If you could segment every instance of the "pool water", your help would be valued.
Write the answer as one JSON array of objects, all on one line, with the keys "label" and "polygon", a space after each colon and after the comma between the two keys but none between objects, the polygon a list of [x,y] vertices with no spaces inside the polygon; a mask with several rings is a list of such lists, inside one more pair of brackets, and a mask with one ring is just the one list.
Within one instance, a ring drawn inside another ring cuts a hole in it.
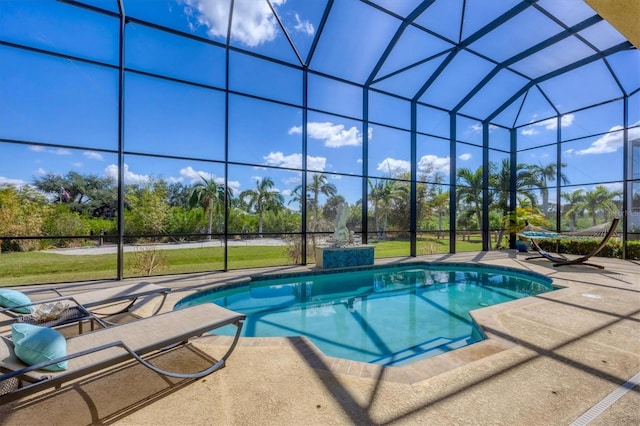
[{"label": "pool water", "polygon": [[[376,267],[348,272],[311,274],[271,278],[253,277],[249,283],[214,289],[189,296],[177,304],[176,308],[203,303],[213,303],[247,315],[242,335],[251,337],[306,336],[327,355],[370,363],[399,366],[447,352],[483,340],[484,336],[468,314],[472,310],[554,290],[551,280],[541,275],[521,272],[505,268],[488,268],[481,265],[421,263],[394,267]],[[234,334],[234,328],[216,330],[216,334]]]}]

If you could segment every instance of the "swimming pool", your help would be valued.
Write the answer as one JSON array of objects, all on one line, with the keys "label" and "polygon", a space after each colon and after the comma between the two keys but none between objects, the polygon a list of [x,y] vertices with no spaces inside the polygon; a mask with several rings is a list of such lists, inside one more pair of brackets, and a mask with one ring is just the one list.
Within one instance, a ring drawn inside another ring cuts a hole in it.
[{"label": "swimming pool", "polygon": [[[307,336],[325,355],[376,364],[400,366],[466,346],[485,338],[468,313],[476,309],[554,290],[551,279],[539,274],[524,272],[509,268],[462,264],[421,262],[394,266],[359,268],[342,272],[329,271],[261,277],[252,277],[250,281],[203,291],[187,297],[177,303],[175,309],[202,303],[213,303],[247,315],[242,335],[248,337]],[[217,329],[216,334],[233,334],[234,330]]]}]

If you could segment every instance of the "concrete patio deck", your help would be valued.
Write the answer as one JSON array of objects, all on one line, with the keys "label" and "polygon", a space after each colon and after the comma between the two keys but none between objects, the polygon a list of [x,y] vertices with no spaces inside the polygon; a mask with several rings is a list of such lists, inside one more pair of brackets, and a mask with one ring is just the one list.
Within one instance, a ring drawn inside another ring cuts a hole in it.
[{"label": "concrete patio deck", "polygon": [[[487,424],[566,425],[573,424],[616,425],[640,425],[640,314],[640,262],[598,258],[596,262],[607,266],[603,271],[581,265],[555,268],[546,260],[524,260],[525,254],[508,251],[493,251],[382,260],[376,264],[425,260],[472,262],[520,268],[549,275],[562,290],[474,311],[473,315],[490,339],[407,367],[383,368],[323,356],[307,339],[243,338],[223,370],[197,381],[169,379],[131,363],[41,394],[0,406],[0,425],[87,424],[160,425],[278,425]],[[223,273],[157,277],[146,280],[175,288],[167,308],[187,294],[254,274],[279,270],[309,270],[305,267],[285,267]],[[195,340],[193,344],[159,355],[153,362],[187,371],[203,367],[224,350],[225,338],[210,336]],[[99,282],[86,285],[68,285],[67,292],[79,291],[114,283]],[[140,306],[141,314],[151,306]],[[634,377],[636,382],[622,386]]]}]

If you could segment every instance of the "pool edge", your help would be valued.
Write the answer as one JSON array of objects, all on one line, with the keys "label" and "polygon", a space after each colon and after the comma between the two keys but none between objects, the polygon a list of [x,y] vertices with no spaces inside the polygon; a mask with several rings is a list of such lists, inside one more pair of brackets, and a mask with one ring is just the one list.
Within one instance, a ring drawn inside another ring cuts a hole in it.
[{"label": "pool edge", "polygon": [[[238,345],[246,347],[288,347],[296,351],[311,368],[336,374],[342,374],[369,379],[383,380],[405,384],[415,384],[420,382],[518,346],[518,342],[500,322],[497,318],[499,314],[550,299],[560,298],[581,291],[562,279],[545,277],[551,281],[556,290],[474,310],[470,312],[472,319],[485,335],[486,339],[452,351],[402,366],[386,366],[334,357],[325,354],[309,339],[303,336],[285,337],[241,337]],[[545,276],[538,273],[511,267],[502,267],[493,265],[472,264],[476,266],[519,272],[526,275]],[[229,336],[212,335],[205,337],[208,344],[221,345],[228,345]],[[246,279],[236,281],[232,285],[246,284]],[[402,265],[429,263],[420,261],[406,263]],[[441,264],[450,266],[456,263],[442,262]],[[370,267],[354,267],[358,269],[370,269]],[[272,279],[272,274],[261,274],[261,276],[269,275]]]}]

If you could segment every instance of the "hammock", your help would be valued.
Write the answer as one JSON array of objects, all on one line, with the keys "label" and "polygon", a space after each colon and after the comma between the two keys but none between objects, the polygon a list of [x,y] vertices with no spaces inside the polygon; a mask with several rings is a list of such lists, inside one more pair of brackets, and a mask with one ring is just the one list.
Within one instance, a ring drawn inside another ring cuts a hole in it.
[{"label": "hammock", "polygon": [[[614,218],[612,222],[599,225],[576,232],[564,233],[558,233],[540,228],[536,231],[533,226],[528,224],[524,232],[518,234],[522,236],[531,239],[532,245],[539,254],[538,256],[527,257],[526,260],[538,258],[544,258],[553,262],[554,267],[560,266],[581,264],[595,267],[604,270],[604,266],[586,262],[588,259],[598,254],[606,245],[610,237],[617,236],[616,229],[620,218]],[[552,254],[544,250],[536,243],[536,239],[558,239],[567,237],[576,238],[586,238],[590,239],[597,238],[601,238],[600,242],[590,253],[575,259],[569,259],[559,254]],[[531,227],[528,231],[527,227]]]},{"label": "hammock", "polygon": [[614,221],[601,224],[577,231],[560,233],[532,225],[528,223],[527,224],[522,232],[518,233],[518,235],[531,239],[558,239],[570,237],[580,237],[579,239],[588,238],[586,239],[601,238],[605,238],[615,221],[616,226],[613,229],[613,233],[612,237],[617,237],[618,235],[616,230],[618,219],[614,219]]}]

